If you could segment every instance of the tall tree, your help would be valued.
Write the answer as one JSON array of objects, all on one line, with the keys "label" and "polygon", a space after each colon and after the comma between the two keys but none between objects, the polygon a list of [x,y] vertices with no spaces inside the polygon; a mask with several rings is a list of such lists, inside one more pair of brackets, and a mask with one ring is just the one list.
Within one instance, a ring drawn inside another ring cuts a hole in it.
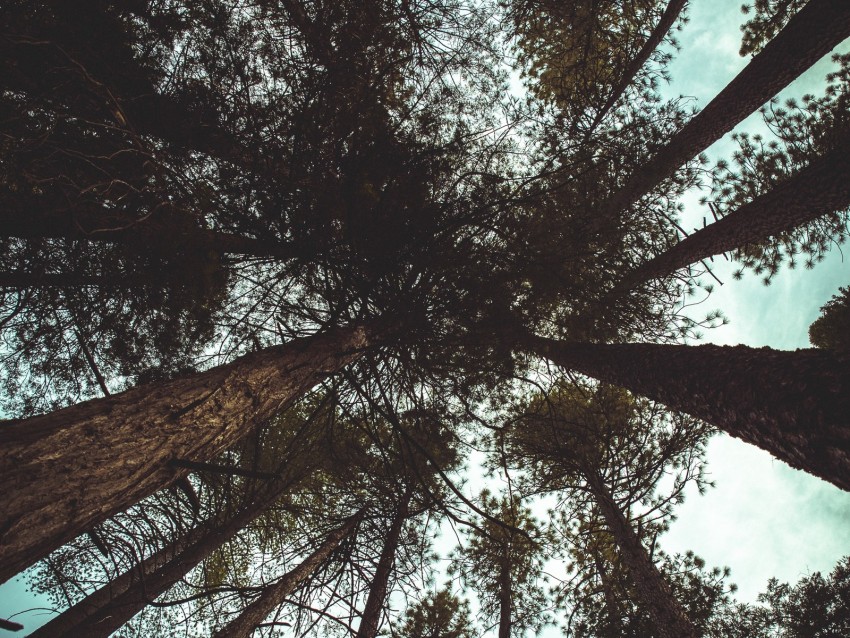
[{"label": "tall tree", "polygon": [[330,532],[320,546],[293,569],[285,574],[277,581],[265,587],[260,595],[236,618],[225,627],[214,634],[214,638],[250,638],[255,630],[275,608],[279,607],[288,596],[334,551],[345,538],[352,534],[363,515],[364,509],[349,518],[343,525]]},{"label": "tall tree", "polygon": [[209,517],[119,575],[69,608],[32,634],[41,638],[57,638],[76,635],[109,636],[160,596],[198,565],[231,540],[243,529],[262,517],[293,493],[313,484],[329,481],[335,468],[323,449],[327,442],[324,420],[328,418],[324,401],[312,406],[309,401],[298,403],[257,434],[257,445],[242,445],[238,465],[197,464],[201,471],[223,473],[228,477],[262,478],[260,481],[243,480],[243,485],[227,485],[218,501],[205,507],[210,513]]},{"label": "tall tree", "polygon": [[618,385],[706,421],[730,434],[767,451],[792,466],[820,477],[850,491],[850,430],[847,423],[850,374],[846,355],[815,350],[780,351],[742,346],[643,344],[634,343],[612,344],[573,343],[531,336],[525,344],[530,350],[562,366],[608,383]]},{"label": "tall tree", "polygon": [[361,615],[360,623],[355,638],[376,638],[388,592],[389,582],[401,538],[403,527],[410,514],[410,504],[412,492],[408,487],[400,496],[391,517],[374,575],[372,579],[365,605]]},{"label": "tall tree", "polygon": [[499,498],[484,490],[480,496],[481,507],[491,518],[479,518],[466,536],[466,543],[455,551],[450,569],[478,594],[481,606],[481,614],[486,620],[487,626],[496,626],[499,638],[521,635],[529,629],[538,631],[550,620],[544,609],[546,600],[543,588],[543,566],[546,556],[546,545],[549,539],[517,495]]},{"label": "tall tree", "polygon": [[[672,504],[680,500],[683,486],[691,480],[700,481],[700,451],[706,432],[704,426],[681,415],[665,415],[658,407],[642,399],[635,399],[622,390],[601,383],[595,387],[561,381],[544,396],[532,399],[527,406],[518,407],[506,433],[508,456],[513,466],[527,468],[529,488],[542,492],[567,491],[576,502],[577,516],[585,522],[597,517],[603,520],[634,590],[635,597],[651,619],[654,634],[661,636],[698,636],[698,631],[644,545],[639,529],[642,524],[656,532],[663,528]],[[662,496],[658,492],[658,484],[670,468],[675,468],[672,494]],[[613,607],[608,611],[615,623],[619,615]],[[596,555],[594,562],[603,565],[604,559]],[[644,511],[631,517],[632,508]]]},{"label": "tall tree", "polygon": [[827,153],[772,190],[760,196],[719,220],[683,239],[669,250],[645,263],[618,284],[618,289],[625,289],[650,279],[667,275],[698,261],[729,251],[734,251],[747,245],[763,243],[766,239],[783,234],[824,215],[850,208],[850,158],[840,141],[837,149]]},{"label": "tall tree", "polygon": [[6,580],[53,549],[108,517],[186,474],[168,463],[173,459],[208,461],[240,440],[261,423],[327,376],[358,357],[376,338],[373,329],[351,326],[254,353],[222,366],[173,381],[138,387],[120,394],[79,404],[47,415],[4,424],[1,429],[3,482],[7,487],[7,502],[2,521],[2,580]]},{"label": "tall tree", "polygon": [[646,194],[683,164],[704,150],[752,112],[767,102],[789,83],[850,35],[850,8],[844,3],[827,0],[810,0],[786,25],[712,101],[663,147],[659,149],[654,158],[638,171],[630,176],[624,186],[593,211],[600,224],[612,222],[621,210],[626,208]]},{"label": "tall tree", "polygon": [[848,172],[845,149],[850,135],[850,56],[842,55],[834,58],[840,67],[827,75],[827,86],[823,96],[804,95],[802,100],[790,99],[781,106],[773,102],[760,110],[769,135],[733,134],[739,146],[730,163],[722,159],[713,171],[711,196],[706,197],[713,213],[723,218],[690,235],[641,266],[619,286],[623,288],[651,277],[659,277],[713,255],[728,251],[746,267],[763,276],[767,284],[785,259],[790,267],[796,266],[799,254],[806,254],[806,267],[813,267],[832,243],[843,243],[847,237],[846,222],[850,196],[845,187]]}]

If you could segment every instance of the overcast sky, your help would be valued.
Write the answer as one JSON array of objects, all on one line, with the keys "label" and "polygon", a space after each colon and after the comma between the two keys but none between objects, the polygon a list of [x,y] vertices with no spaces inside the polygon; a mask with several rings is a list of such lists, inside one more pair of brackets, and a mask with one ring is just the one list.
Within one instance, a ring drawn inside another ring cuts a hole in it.
[{"label": "overcast sky", "polygon": [[[739,584],[739,599],[752,602],[771,576],[790,583],[815,571],[828,572],[841,557],[850,552],[850,495],[820,480],[786,466],[760,450],[720,434],[708,446],[709,473],[718,486],[702,497],[694,492],[678,510],[678,519],[660,543],[667,552],[693,550],[710,564],[732,568],[732,582]],[[731,321],[730,325],[706,333],[705,342],[791,349],[808,347],[807,328],[817,316],[820,307],[843,285],[850,285],[850,266],[836,249],[815,270],[783,270],[768,288],[755,276],[746,274],[742,281],[732,281],[730,268],[718,259],[716,273],[726,284],[716,290],[701,308],[722,310]],[[665,90],[670,95],[694,96],[702,107],[748,62],[737,54],[740,44],[741,0],[695,0],[691,2],[690,21],[679,36],[682,49],[671,66],[672,82]],[[0,617],[5,617],[44,603],[25,593],[20,582],[0,587]],[[782,94],[800,96],[805,92],[822,93],[825,74],[833,68],[828,56]],[[708,151],[712,158],[729,157],[732,148],[728,136]],[[700,224],[704,211],[697,204],[698,195],[688,199],[686,212],[695,218],[691,225]],[[32,629],[36,616],[26,614],[15,617]],[[753,130],[758,120],[749,118],[737,130]]]}]

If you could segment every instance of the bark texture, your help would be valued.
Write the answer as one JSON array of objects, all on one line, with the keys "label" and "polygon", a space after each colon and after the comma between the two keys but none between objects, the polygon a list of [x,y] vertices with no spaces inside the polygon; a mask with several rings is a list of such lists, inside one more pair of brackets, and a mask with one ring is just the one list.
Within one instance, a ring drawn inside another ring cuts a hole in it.
[{"label": "bark texture", "polygon": [[787,351],[742,346],[568,343],[534,336],[525,341],[528,349],[564,367],[616,385],[707,421],[728,433],[763,449],[792,466],[820,477],[845,490],[850,490],[850,355],[815,349]]},{"label": "bark texture", "polygon": [[698,633],[674,595],[669,585],[650,558],[631,525],[613,499],[599,476],[591,475],[587,477],[587,486],[595,499],[620,552],[623,562],[635,586],[637,593],[650,616],[660,638],[698,638]]},{"label": "bark texture", "polygon": [[850,206],[850,155],[845,144],[839,144],[837,148],[827,153],[771,191],[760,196],[719,220],[685,238],[672,248],[646,263],[624,279],[616,288],[621,291],[653,278],[664,276],[705,258],[743,247],[747,244],[763,242],[769,238],[791,230],[821,216]]},{"label": "bark texture", "polygon": [[383,546],[374,578],[367,599],[361,619],[356,638],[375,638],[380,622],[381,614],[387,594],[390,576],[392,571],[403,525],[409,514],[409,507],[411,492],[407,490],[399,503]]},{"label": "bark texture", "polygon": [[213,638],[251,638],[256,627],[260,624],[276,609],[282,605],[287,597],[324,562],[343,540],[351,534],[362,516],[363,510],[351,518],[343,525],[331,532],[322,544],[300,564],[277,581],[265,588],[259,597],[253,602],[235,619],[224,628],[214,634]]},{"label": "bark texture", "polygon": [[355,325],[248,354],[230,364],[171,381],[142,386],[105,398],[92,400],[45,415],[0,425],[0,482],[4,487],[4,507],[0,516],[0,583],[8,579],[72,538],[187,474],[187,470],[170,465],[171,458],[208,462],[252,431],[254,427],[314,386],[318,381],[357,358],[369,342],[371,330]]},{"label": "bark texture", "polygon": [[641,170],[630,177],[622,189],[601,205],[594,216],[600,224],[609,223],[614,216],[646,194],[683,164],[703,151],[751,113],[767,102],[786,86],[850,35],[850,3],[840,0],[810,0],[789,22],[713,100],[643,166]]}]

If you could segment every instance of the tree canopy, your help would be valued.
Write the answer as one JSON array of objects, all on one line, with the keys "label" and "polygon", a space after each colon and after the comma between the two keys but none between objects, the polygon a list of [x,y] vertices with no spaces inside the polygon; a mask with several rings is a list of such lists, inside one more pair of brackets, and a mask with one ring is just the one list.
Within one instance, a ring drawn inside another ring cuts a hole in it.
[{"label": "tree canopy", "polygon": [[[689,299],[713,272],[706,259],[723,252],[767,279],[801,259],[810,267],[847,238],[850,56],[836,55],[822,95],[777,103],[776,94],[850,35],[850,4],[827,0],[755,2],[740,51],[753,59],[701,112],[663,91],[688,13],[687,0],[94,0],[12,0],[0,6],[0,400],[0,479],[7,493],[0,519],[0,574],[5,581],[24,570],[35,590],[49,595],[56,614],[35,636],[390,636],[426,638],[561,631],[568,636],[720,636],[736,619],[793,637],[826,604],[831,628],[845,617],[841,564],[829,581],[814,576],[796,588],[772,583],[759,608],[735,602],[728,572],[688,553],[665,553],[662,538],[689,483],[703,491],[706,438],[721,429],[845,490],[850,489],[850,363],[844,337],[847,289],[827,305],[811,329],[812,351],[692,345],[702,331],[724,323],[723,313],[694,314]],[[735,132],[739,152],[710,169],[702,152],[759,108],[769,134]],[[716,222],[687,236],[685,203],[701,188]]]}]

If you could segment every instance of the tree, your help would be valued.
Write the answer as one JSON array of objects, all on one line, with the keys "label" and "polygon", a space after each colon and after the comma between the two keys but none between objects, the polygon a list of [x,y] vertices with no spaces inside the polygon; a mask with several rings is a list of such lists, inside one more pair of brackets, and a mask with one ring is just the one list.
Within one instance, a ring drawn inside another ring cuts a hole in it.
[{"label": "tree", "polygon": [[846,490],[850,488],[850,469],[845,452],[848,442],[847,413],[847,388],[850,378],[844,354],[814,350],[780,351],[765,348],[757,349],[744,346],[569,343],[531,336],[525,347],[563,367],[629,390],[706,421],[728,433],[765,450],[792,466],[818,476]]},{"label": "tree", "polygon": [[265,587],[259,597],[254,601],[236,618],[213,636],[217,638],[232,636],[236,638],[250,638],[254,630],[272,611],[283,603],[285,598],[293,592],[303,580],[309,577],[312,573],[339,545],[347,536],[351,535],[365,512],[361,510],[347,520],[344,524],[330,532],[321,545],[298,565],[275,582]]},{"label": "tree", "polygon": [[[647,535],[662,530],[672,503],[679,501],[684,484],[691,479],[700,482],[699,448],[706,429],[692,419],[665,415],[648,402],[634,399],[624,391],[602,384],[595,387],[561,382],[545,395],[517,407],[506,434],[509,464],[529,470],[528,488],[540,492],[567,491],[575,502],[574,511],[564,513],[564,518],[584,526],[581,536],[590,535],[590,555],[597,570],[603,563],[594,522],[601,519],[616,549],[618,559],[634,587],[634,596],[649,616],[654,634],[661,636],[697,636],[698,632],[644,545],[639,530],[644,525]],[[657,494],[657,485],[670,467],[677,469],[672,494],[663,498]],[[609,628],[616,629],[621,617],[613,598],[617,595],[610,589]],[[631,519],[632,508],[645,511]],[[600,578],[607,580],[603,569],[599,570]]]},{"label": "tree", "polygon": [[[269,427],[260,432],[261,449],[248,449],[244,446],[237,465],[221,466],[206,464],[206,471],[224,472],[229,477],[261,478],[260,485],[255,481],[245,481],[244,485],[228,485],[219,501],[206,507],[211,513],[208,520],[202,521],[170,542],[70,607],[31,635],[41,638],[58,638],[71,635],[108,636],[118,630],[151,602],[156,600],[199,564],[206,561],[245,528],[259,519],[268,515],[269,511],[311,483],[331,480],[334,469],[330,458],[321,452],[327,443],[323,420],[328,417],[322,401],[312,409],[308,402],[303,401],[289,409]],[[272,473],[250,468],[258,466],[276,470]],[[46,589],[53,591],[59,587],[46,577],[53,586]],[[71,573],[66,576],[73,582],[75,576]],[[82,563],[78,556],[74,562]]]},{"label": "tree", "polygon": [[818,637],[831,638],[845,635],[850,628],[850,609],[847,604],[848,587],[850,587],[850,563],[845,556],[826,578],[819,571],[802,578],[795,586],[772,579],[768,582],[767,590],[758,596],[758,605],[733,605],[713,623],[709,635],[762,638],[795,638]]},{"label": "tree", "polygon": [[499,638],[521,635],[528,630],[538,631],[549,621],[544,609],[543,570],[547,539],[528,508],[524,506],[518,496],[500,498],[484,490],[479,498],[482,509],[489,517],[478,519],[467,535],[467,543],[456,550],[450,570],[478,593],[482,614],[490,627],[497,626]]},{"label": "tree", "polygon": [[410,514],[410,503],[412,492],[408,487],[400,497],[390,520],[380,555],[361,617],[360,625],[356,634],[357,638],[374,638],[377,634],[385,601],[387,596],[390,577],[396,557],[404,523]]},{"label": "tree", "polygon": [[[657,49],[681,15],[687,2],[683,0],[673,0],[667,3],[651,0],[643,0],[639,2],[602,4],[581,0],[572,2],[540,2],[518,1],[505,2],[517,43],[517,49],[534,93],[542,99],[554,101],[568,118],[571,131],[580,130],[584,136],[590,136],[635,80],[651,85],[656,81],[655,75],[643,68],[652,57],[663,66],[668,56],[659,55]],[[648,27],[656,21],[654,28]]]},{"label": "tree", "polygon": [[812,0],[790,19],[786,25],[718,95],[674,137],[641,170],[630,176],[626,184],[595,210],[595,216],[607,222],[624,209],[639,199],[681,165],[704,150],[746,116],[770,100],[783,88],[843,40],[850,35],[850,10],[846,5],[828,0]]},{"label": "tree", "polygon": [[746,267],[762,275],[768,284],[785,258],[793,268],[800,253],[807,254],[806,266],[810,268],[821,259],[831,242],[843,243],[847,234],[845,226],[850,197],[845,187],[847,166],[845,150],[850,123],[849,110],[850,56],[834,56],[840,69],[827,75],[827,87],[823,97],[803,96],[802,101],[790,99],[781,108],[772,102],[760,111],[773,139],[766,140],[762,135],[737,134],[733,136],[741,148],[733,155],[733,162],[720,161],[713,173],[711,197],[705,198],[718,221],[686,237],[630,274],[618,287],[623,289],[652,277],[664,276],[699,260],[728,251]]},{"label": "tree", "polygon": [[404,622],[397,630],[391,629],[389,635],[401,638],[472,638],[476,635],[474,627],[469,616],[470,612],[468,601],[460,599],[444,587],[427,596],[405,611]]},{"label": "tree", "polygon": [[843,287],[839,289],[839,294],[833,296],[821,309],[821,314],[812,324],[809,329],[809,339],[813,346],[838,352],[846,352],[850,350],[850,341],[847,340],[850,333],[850,287]]},{"label": "tree", "polygon": [[[373,337],[370,329],[354,326],[244,356],[233,363],[169,382],[137,387],[119,395],[90,401],[60,411],[3,425],[3,479],[8,488],[3,524],[2,577],[3,581],[76,535],[186,474],[168,464],[171,459],[208,460],[233,445],[258,425],[331,373],[358,357]],[[204,423],[202,435],[197,423]]]}]

